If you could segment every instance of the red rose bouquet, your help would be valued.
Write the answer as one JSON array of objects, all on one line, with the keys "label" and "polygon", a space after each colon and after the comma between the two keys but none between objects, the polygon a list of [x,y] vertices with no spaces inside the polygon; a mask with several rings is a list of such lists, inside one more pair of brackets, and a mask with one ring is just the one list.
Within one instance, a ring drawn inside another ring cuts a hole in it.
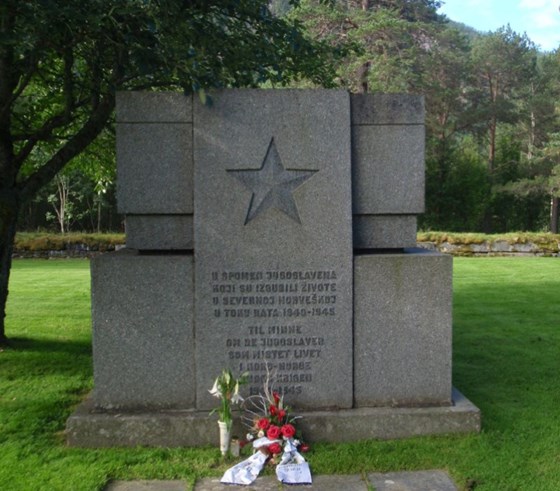
[{"label": "red rose bouquet", "polygon": [[295,447],[300,452],[310,449],[304,442],[295,424],[299,418],[291,415],[289,406],[285,405],[283,398],[278,392],[269,388],[269,384],[265,383],[262,394],[250,397],[245,402],[246,415],[242,418],[249,430],[246,443],[252,442],[254,448],[268,453],[270,457],[270,463],[274,464],[277,456],[285,450],[289,441],[290,450]]},{"label": "red rose bouquet", "polygon": [[244,446],[251,442],[254,452],[249,458],[226,471],[220,482],[227,484],[252,484],[267,462],[276,466],[276,473],[279,481],[288,484],[311,484],[312,480],[309,465],[300,453],[306,451],[310,448],[302,441],[301,435],[296,426],[298,418],[290,415],[290,408],[284,404],[283,396],[270,388],[269,376],[264,385],[262,394],[250,397],[245,400],[245,414],[243,418],[244,423],[249,429]]}]

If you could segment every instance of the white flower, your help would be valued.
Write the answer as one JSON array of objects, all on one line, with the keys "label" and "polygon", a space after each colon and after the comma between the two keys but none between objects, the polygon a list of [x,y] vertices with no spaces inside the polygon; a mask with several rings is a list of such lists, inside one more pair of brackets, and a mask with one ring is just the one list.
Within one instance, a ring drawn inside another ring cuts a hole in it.
[{"label": "white flower", "polygon": [[251,441],[255,438],[254,437],[251,433],[248,433],[246,436],[246,440],[250,442]]},{"label": "white flower", "polygon": [[234,404],[237,404],[244,401],[243,397],[238,393],[234,393],[231,398],[231,402]]},{"label": "white flower", "polygon": [[237,404],[241,402],[243,402],[244,399],[242,397],[239,393],[239,382],[237,381],[235,386],[233,395],[231,397],[231,401],[233,404]]},{"label": "white flower", "polygon": [[257,435],[260,438],[264,437],[264,433],[265,434],[263,430],[260,430]]},{"label": "white flower", "polygon": [[212,389],[209,390],[210,394],[211,394],[216,397],[221,397],[221,393],[218,386],[218,378],[216,378],[216,379],[212,388]]}]

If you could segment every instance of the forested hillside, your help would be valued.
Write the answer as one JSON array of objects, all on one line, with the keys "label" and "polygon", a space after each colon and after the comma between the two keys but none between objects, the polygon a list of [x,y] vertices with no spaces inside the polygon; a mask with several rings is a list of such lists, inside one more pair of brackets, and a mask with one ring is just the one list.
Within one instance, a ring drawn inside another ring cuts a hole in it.
[{"label": "forested hillside", "polygon": [[[326,4],[317,0],[304,0],[302,7],[288,13],[299,18],[312,38],[325,40],[347,53],[337,70],[338,84],[355,92],[411,92],[425,95],[427,116],[427,171],[426,212],[420,222],[421,228],[438,230],[501,232],[517,230],[558,230],[558,197],[560,193],[560,121],[558,117],[558,101],[560,93],[560,52],[542,53],[525,34],[514,32],[507,24],[496,32],[480,33],[467,26],[453,22],[437,14],[438,0],[339,0]],[[278,11],[286,11],[286,1],[274,2]]]},{"label": "forested hillside", "polygon": [[[335,84],[355,92],[408,92],[426,95],[427,153],[426,213],[420,218],[420,227],[426,230],[497,232],[558,230],[558,205],[560,193],[560,120],[558,116],[558,102],[560,94],[560,51],[542,53],[525,34],[515,32],[507,25],[494,32],[482,33],[437,14],[437,0],[302,0],[296,9],[289,0],[272,0],[269,8],[277,16],[299,21],[310,39],[325,41],[336,50],[331,58],[337,68]],[[114,210],[114,135],[107,130],[98,140],[21,212],[20,229],[33,229],[47,225],[60,230],[119,230],[120,220]],[[294,86],[311,87],[312,83],[299,81]]]}]

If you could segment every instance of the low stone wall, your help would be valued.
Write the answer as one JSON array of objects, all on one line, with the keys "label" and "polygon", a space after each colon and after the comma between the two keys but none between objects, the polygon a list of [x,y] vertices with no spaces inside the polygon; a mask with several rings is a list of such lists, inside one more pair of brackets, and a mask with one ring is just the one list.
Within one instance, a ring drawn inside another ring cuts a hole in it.
[{"label": "low stone wall", "polygon": [[454,256],[535,256],[560,257],[560,241],[553,241],[545,243],[526,242],[520,243],[514,243],[504,240],[495,240],[493,241],[485,241],[478,243],[452,243],[445,241],[440,243],[432,242],[419,242],[418,246],[423,248],[453,255]]},{"label": "low stone wall", "polygon": [[126,246],[122,245],[110,246],[102,250],[95,248],[91,248],[84,244],[78,244],[74,245],[68,245],[65,249],[59,250],[33,250],[15,249],[12,255],[12,258],[17,259],[43,259],[86,258],[91,258],[104,253],[110,252],[124,248]]},{"label": "low stone wall", "polygon": [[[529,242],[515,243],[505,240],[487,240],[479,243],[466,243],[445,241],[441,242],[424,241],[418,242],[418,246],[425,249],[450,254],[454,256],[533,256],[560,257],[560,240],[543,243]],[[90,258],[109,251],[122,249],[125,245],[117,245],[103,250],[93,249],[84,244],[69,245],[63,250],[15,250],[12,258],[39,258],[44,259],[67,258]]]}]

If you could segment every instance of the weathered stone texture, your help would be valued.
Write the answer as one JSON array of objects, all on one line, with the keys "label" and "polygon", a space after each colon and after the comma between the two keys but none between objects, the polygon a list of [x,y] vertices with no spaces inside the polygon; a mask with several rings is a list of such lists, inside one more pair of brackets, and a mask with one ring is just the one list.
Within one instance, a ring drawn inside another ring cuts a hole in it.
[{"label": "weathered stone texture", "polygon": [[[279,390],[286,392],[286,400],[299,408],[350,407],[352,403],[352,258],[349,97],[344,91],[267,91],[235,90],[215,93],[212,108],[195,103],[195,252],[197,323],[197,364],[205,368],[197,371],[197,403],[199,408],[210,408],[214,403],[207,391],[216,373],[227,365],[239,372],[253,366],[253,376],[266,376],[265,363],[277,374]],[[256,273],[255,279],[235,279],[235,274]],[[250,384],[255,391],[262,387],[262,380],[254,378]],[[274,330],[283,326],[296,332],[281,334]],[[302,362],[301,369],[284,368]],[[249,292],[241,290],[245,286],[253,289]],[[289,273],[290,277],[275,276]]]},{"label": "weathered stone texture", "polygon": [[451,403],[452,280],[452,258],[438,253],[432,253],[419,249],[413,249],[401,254],[358,255],[354,260],[354,396],[355,406],[412,406],[443,405]]},{"label": "weathered stone texture", "polygon": [[117,253],[106,254],[92,260],[92,303],[94,386],[93,398],[96,406],[104,409],[177,408],[194,407],[194,390],[193,269],[191,256],[144,256],[124,250]]},{"label": "weathered stone texture", "polygon": [[125,220],[126,236],[126,243],[128,248],[143,250],[193,250],[193,219],[192,215],[128,215]]}]

